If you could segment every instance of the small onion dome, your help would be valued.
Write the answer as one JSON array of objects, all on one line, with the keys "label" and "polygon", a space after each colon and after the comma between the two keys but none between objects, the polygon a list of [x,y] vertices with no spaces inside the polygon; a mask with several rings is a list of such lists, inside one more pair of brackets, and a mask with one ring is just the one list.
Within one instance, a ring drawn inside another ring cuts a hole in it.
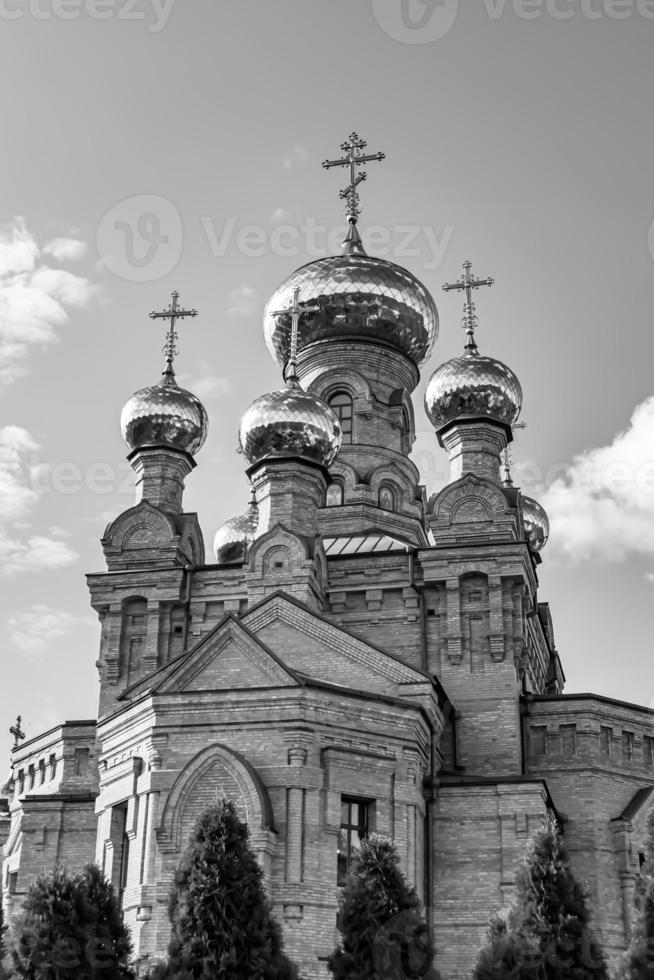
[{"label": "small onion dome", "polygon": [[480,353],[474,348],[440,365],[429,380],[425,395],[425,406],[427,414],[435,428],[439,429],[455,419],[485,417],[510,425],[518,419],[522,403],[522,389],[516,376],[503,362]]},{"label": "small onion dome", "polygon": [[274,311],[289,311],[293,304],[294,289],[299,286],[302,305],[320,308],[301,312],[298,333],[301,347],[337,339],[387,344],[398,349],[418,366],[431,354],[438,332],[438,313],[433,299],[423,284],[407,270],[387,260],[357,252],[324,257],[303,266],[291,274],[278,288],[269,301],[264,312],[264,335],[269,351],[278,364],[285,365],[290,355],[291,314]]},{"label": "small onion dome", "polygon": [[528,496],[522,495],[523,520],[527,539],[530,549],[536,552],[540,552],[547,542],[549,535],[549,520],[544,508],[534,499]]},{"label": "small onion dome", "polygon": [[331,408],[319,398],[305,391],[296,383],[284,388],[264,395],[255,400],[242,418],[239,435],[241,450],[251,465],[270,457],[300,457],[328,467],[340,449],[342,438],[340,422]]},{"label": "small onion dome", "polygon": [[137,391],[124,406],[121,416],[121,432],[130,450],[153,446],[166,446],[195,455],[205,442],[208,428],[208,420],[205,408],[195,395],[177,385],[170,365],[163,374],[161,383]]},{"label": "small onion dome", "polygon": [[256,538],[259,516],[256,501],[252,499],[247,509],[244,513],[229,520],[217,531],[214,540],[214,553],[217,563],[225,563],[241,561],[245,558],[248,546]]}]

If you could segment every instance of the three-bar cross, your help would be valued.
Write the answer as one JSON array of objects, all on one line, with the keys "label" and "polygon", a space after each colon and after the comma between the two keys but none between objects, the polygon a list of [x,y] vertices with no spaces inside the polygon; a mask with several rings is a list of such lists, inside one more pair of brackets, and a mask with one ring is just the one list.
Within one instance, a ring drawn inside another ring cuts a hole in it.
[{"label": "three-bar cross", "polygon": [[276,317],[290,314],[291,318],[291,330],[289,358],[284,373],[285,380],[290,386],[298,384],[297,369],[297,354],[299,318],[302,313],[317,312],[320,310],[320,305],[315,305],[311,306],[307,305],[300,306],[299,301],[300,291],[300,287],[296,286],[293,291],[293,304],[289,309],[275,311],[271,314]]},{"label": "three-bar cross", "polygon": [[447,283],[443,285],[444,291],[456,290],[465,292],[463,327],[467,334],[467,341],[465,346],[467,350],[476,350],[477,346],[474,337],[474,331],[477,324],[477,319],[475,311],[475,305],[472,299],[472,290],[484,286],[493,286],[494,278],[478,279],[471,274],[471,264],[468,260],[463,263],[463,277],[456,283]]},{"label": "three-bar cross", "polygon": [[167,367],[165,373],[172,373],[172,366],[177,350],[175,345],[178,338],[175,328],[176,320],[188,317],[195,317],[199,314],[197,310],[185,310],[180,308],[178,304],[179,296],[179,292],[175,291],[172,294],[172,301],[170,305],[166,310],[158,312],[154,311],[149,314],[151,319],[164,318],[169,320],[169,325],[166,336],[166,341],[163,351],[166,358]]},{"label": "three-bar cross", "polygon": [[344,157],[336,160],[325,160],[322,165],[325,169],[349,166],[350,170],[350,181],[348,186],[339,192],[340,199],[346,200],[346,211],[348,219],[355,222],[360,212],[359,197],[356,188],[363,181],[367,179],[367,175],[364,170],[357,175],[356,168],[364,163],[372,161],[382,161],[386,155],[382,152],[366,155],[357,153],[367,146],[366,141],[360,139],[354,131],[345,142],[341,144],[341,149],[348,154]]}]

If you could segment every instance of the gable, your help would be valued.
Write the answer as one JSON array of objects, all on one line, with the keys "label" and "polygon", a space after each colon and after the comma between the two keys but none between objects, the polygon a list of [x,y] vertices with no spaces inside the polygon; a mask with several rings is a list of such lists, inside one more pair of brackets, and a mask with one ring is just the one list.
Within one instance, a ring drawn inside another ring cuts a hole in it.
[{"label": "gable", "polygon": [[159,693],[174,693],[297,686],[300,682],[293,672],[288,670],[283,663],[235,620],[228,619],[199,643],[191,652],[177,662],[174,668],[154,689]]},{"label": "gable", "polygon": [[394,696],[401,694],[403,685],[430,684],[430,679],[424,673],[370,645],[315,615],[308,609],[277,594],[246,613],[243,619],[249,630],[279,656],[290,669],[319,682]]}]

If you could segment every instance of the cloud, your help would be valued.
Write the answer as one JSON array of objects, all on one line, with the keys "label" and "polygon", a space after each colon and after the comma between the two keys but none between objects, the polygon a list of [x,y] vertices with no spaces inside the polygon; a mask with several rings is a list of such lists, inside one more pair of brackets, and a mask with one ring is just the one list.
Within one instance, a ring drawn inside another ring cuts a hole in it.
[{"label": "cloud", "polygon": [[551,527],[550,548],[557,555],[573,561],[592,559],[603,561],[623,561],[629,554],[654,555],[654,396],[647,399],[635,409],[626,429],[605,446],[587,450],[577,456],[551,484],[541,499],[549,515]]},{"label": "cloud", "polygon": [[215,375],[211,363],[201,360],[198,365],[198,370],[194,373],[183,373],[178,376],[178,380],[181,385],[195,394],[202,400],[208,400],[221,397],[230,392],[232,387],[230,379],[226,377]]},{"label": "cloud", "polygon": [[23,572],[65,567],[78,559],[77,554],[64,539],[66,533],[57,528],[50,528],[47,534],[32,533],[30,521],[31,514],[38,501],[38,495],[33,486],[33,479],[40,468],[37,456],[40,447],[34,438],[26,429],[16,426],[0,427],[0,568],[2,574],[7,575]]},{"label": "cloud", "polygon": [[292,172],[302,167],[306,166],[310,159],[310,155],[306,149],[299,145],[294,145],[287,155],[283,158],[283,169],[288,172]]},{"label": "cloud", "polygon": [[45,651],[50,641],[65,635],[75,627],[82,624],[93,624],[91,617],[77,617],[64,611],[56,610],[45,605],[35,604],[28,609],[14,614],[7,618],[8,640],[29,657],[33,657]]},{"label": "cloud", "polygon": [[248,315],[253,313],[256,308],[256,294],[252,287],[242,284],[229,292],[229,300],[228,315]]},{"label": "cloud", "polygon": [[43,249],[43,255],[52,256],[57,262],[76,261],[84,257],[87,251],[87,243],[77,239],[60,237],[53,240],[47,244]]},{"label": "cloud", "polygon": [[56,342],[58,329],[69,321],[69,310],[86,307],[96,288],[87,279],[65,270],[49,266],[45,260],[51,257],[59,262],[80,258],[86,247],[83,242],[68,238],[56,239],[41,249],[21,218],[16,218],[10,225],[0,228],[0,383],[8,384],[27,373],[27,359],[32,349]]}]

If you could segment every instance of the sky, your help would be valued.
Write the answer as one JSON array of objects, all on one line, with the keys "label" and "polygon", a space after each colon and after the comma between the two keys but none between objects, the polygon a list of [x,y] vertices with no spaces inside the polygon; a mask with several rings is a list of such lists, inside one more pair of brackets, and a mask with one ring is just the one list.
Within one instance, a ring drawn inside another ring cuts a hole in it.
[{"label": "sky", "polygon": [[354,129],[387,159],[368,165],[360,227],[369,251],[405,265],[425,283],[440,307],[441,333],[415,396],[418,437],[413,454],[430,494],[447,482],[447,462],[421,406],[431,370],[462,350],[461,297],[440,288],[460,275],[463,260],[496,284],[477,293],[479,348],[509,363],[523,384],[525,425],[513,443],[514,481],[543,502],[551,518],[551,536],[539,567],[540,601],[549,601],[569,692],[587,691],[654,706],[650,613],[654,603],[654,232],[652,81],[653,0],[240,0],[0,0],[0,87],[4,140],[0,164],[0,627],[2,631],[1,732],[21,713],[28,737],[67,719],[95,717],[99,624],[89,604],[84,574],[104,569],[100,538],[107,522],[134,502],[133,480],[119,426],[120,410],[133,391],[159,379],[164,328],[147,313],[167,306],[174,288],[199,315],[179,326],[178,379],[204,399],[211,431],[186,487],[186,510],[198,512],[209,550],[216,528],[247,505],[248,489],[236,443],[239,419],[255,396],[280,385],[280,375],[262,343],[262,310],[277,285],[297,266],[337,249],[344,218],[338,195],[345,174],[320,168]]}]

